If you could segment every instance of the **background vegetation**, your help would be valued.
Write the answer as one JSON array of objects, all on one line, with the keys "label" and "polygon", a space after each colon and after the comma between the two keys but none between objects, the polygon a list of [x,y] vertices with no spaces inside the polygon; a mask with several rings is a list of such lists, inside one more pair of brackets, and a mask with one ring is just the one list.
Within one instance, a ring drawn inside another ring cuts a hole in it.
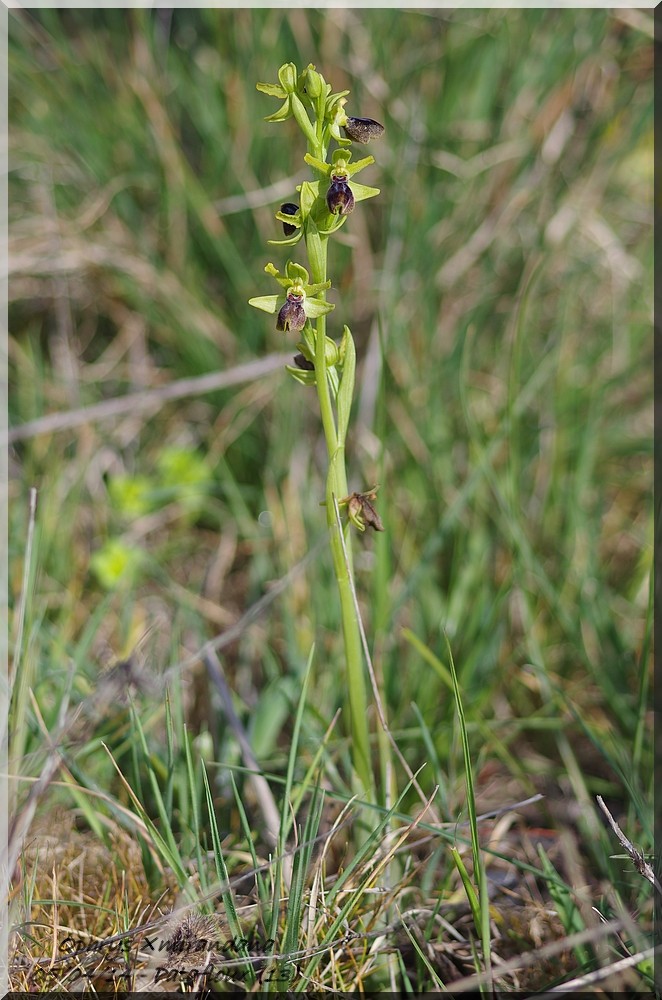
[{"label": "background vegetation", "polygon": [[[344,718],[327,732],[345,698],[339,615],[323,521],[324,459],[315,400],[283,370],[295,347],[246,301],[272,290],[263,265],[285,263],[274,213],[306,175],[298,130],[263,122],[277,105],[254,90],[285,62],[314,63],[336,90],[351,89],[348,113],[376,118],[387,127],[364,182],[381,187],[382,196],[358,206],[331,251],[337,337],[348,321],[357,340],[359,392],[348,451],[351,489],[378,484],[385,533],[360,538],[356,586],[391,733],[444,822],[398,860],[385,904],[366,896],[343,930],[359,935],[318,979],[336,989],[451,983],[474,970],[466,896],[448,847],[466,848],[467,786],[444,635],[451,646],[466,719],[478,812],[504,811],[479,825],[488,881],[493,957],[503,961],[557,943],[556,957],[503,980],[502,988],[538,989],[628,960],[614,988],[650,989],[651,886],[623,852],[595,802],[600,794],[629,838],[646,854],[652,847],[652,741],[650,736],[652,20],[643,10],[71,10],[13,11],[10,21],[10,592],[12,603],[12,805],[27,833],[12,885],[14,989],[73,984],[71,968],[39,981],[33,965],[75,928],[81,942],[126,930],[173,904],[186,884],[203,892],[219,871],[214,821],[230,876],[266,862],[274,844],[236,735],[200,652],[214,637],[237,717],[280,810],[287,765],[311,815],[309,768],[315,759],[327,798],[318,821],[327,831],[349,795],[351,774]],[[381,780],[384,807],[415,818],[422,804],[398,766]],[[178,399],[158,395],[164,386],[254,363],[236,384],[182,384]],[[342,829],[323,865],[331,881],[350,866],[354,842]],[[313,643],[312,664],[299,729],[294,724]],[[206,760],[214,822],[209,817],[199,760]],[[38,503],[31,537],[29,491],[34,486]],[[600,939],[601,920],[620,926]]]}]

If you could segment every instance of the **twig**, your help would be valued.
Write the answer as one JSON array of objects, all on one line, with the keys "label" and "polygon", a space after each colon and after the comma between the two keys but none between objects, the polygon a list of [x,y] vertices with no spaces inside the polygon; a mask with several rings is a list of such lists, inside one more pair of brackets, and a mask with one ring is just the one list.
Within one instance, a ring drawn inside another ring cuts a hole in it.
[{"label": "twig", "polygon": [[662,949],[652,947],[633,955],[629,955],[611,965],[603,967],[581,977],[576,978],[551,989],[545,993],[535,995],[538,1000],[544,1000],[549,996],[561,994],[570,991],[577,992],[600,981],[624,971],[629,968],[640,963],[653,959],[655,955],[660,955]]},{"label": "twig", "polygon": [[258,379],[280,368],[291,360],[291,352],[286,354],[273,354],[238,365],[225,371],[213,372],[200,376],[181,379],[158,388],[131,393],[82,408],[49,414],[4,431],[0,431],[0,445],[31,438],[41,434],[52,433],[100,420],[104,420],[124,414],[153,409],[157,410],[169,401],[191,396],[200,395]]},{"label": "twig", "polygon": [[645,859],[644,854],[635,847],[622,831],[610,812],[604,801],[600,795],[596,796],[598,804],[605,815],[616,836],[631,858],[637,871],[653,885],[657,891],[662,894],[662,886],[656,876],[652,867]]}]

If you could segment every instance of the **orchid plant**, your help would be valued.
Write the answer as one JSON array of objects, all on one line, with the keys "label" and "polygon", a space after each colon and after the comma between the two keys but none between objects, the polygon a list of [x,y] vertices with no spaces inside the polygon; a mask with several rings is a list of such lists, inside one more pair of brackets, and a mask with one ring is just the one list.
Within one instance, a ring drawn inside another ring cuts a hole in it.
[{"label": "orchid plant", "polygon": [[374,505],[376,487],[363,492],[348,492],[345,460],[345,446],[354,391],[356,354],[350,327],[344,325],[339,341],[327,335],[326,319],[335,307],[325,296],[332,283],[327,276],[327,241],[343,227],[358,202],[379,195],[379,189],[356,182],[355,175],[375,161],[372,155],[352,161],[352,143],[365,144],[383,134],[384,127],[372,119],[348,116],[346,109],[348,90],[336,93],[312,64],[300,73],[292,62],[279,67],[277,84],[257,84],[258,91],[283,101],[279,109],[265,119],[269,122],[285,122],[294,117],[308,144],[304,159],[313,176],[297,187],[298,201],[284,203],[274,217],[283,224],[284,238],[269,243],[290,248],[304,244],[307,266],[289,259],[282,272],[269,262],[264,269],[281,288],[278,293],[250,298],[250,305],[277,316],[276,330],[299,335],[297,353],[287,371],[302,385],[316,387],[328,456],[325,504],[335,574],[339,591],[348,686],[353,764],[359,787],[368,799],[374,799],[374,779],[370,760],[364,667],[358,615],[354,593],[351,526],[363,533],[368,525],[379,532],[385,529]]}]

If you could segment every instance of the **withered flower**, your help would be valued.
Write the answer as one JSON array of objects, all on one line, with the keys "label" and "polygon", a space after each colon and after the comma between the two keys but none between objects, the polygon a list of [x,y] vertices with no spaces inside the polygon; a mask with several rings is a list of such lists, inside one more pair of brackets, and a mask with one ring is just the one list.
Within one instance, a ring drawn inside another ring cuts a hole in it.
[{"label": "withered flower", "polygon": [[373,119],[353,117],[348,116],[343,128],[348,138],[354,141],[365,144],[369,143],[372,139],[380,138],[383,134],[385,130],[383,125]]},{"label": "withered flower", "polygon": [[365,531],[366,526],[370,526],[376,531],[384,531],[384,525],[372,502],[376,497],[377,485],[370,490],[361,493],[354,492],[339,502],[340,505],[346,504],[350,521],[361,531]]}]

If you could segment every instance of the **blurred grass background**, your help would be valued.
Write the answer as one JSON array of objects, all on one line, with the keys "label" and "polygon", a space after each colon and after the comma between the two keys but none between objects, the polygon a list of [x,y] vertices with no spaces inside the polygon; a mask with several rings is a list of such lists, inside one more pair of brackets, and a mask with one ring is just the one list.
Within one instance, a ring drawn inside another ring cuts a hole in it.
[{"label": "blurred grass background", "polygon": [[[244,384],[58,430],[19,433],[27,422],[294,349],[246,300],[273,291],[263,265],[286,263],[273,214],[306,175],[297,129],[263,122],[278,104],[254,90],[256,81],[274,82],[281,62],[314,63],[336,90],[350,89],[348,113],[380,120],[387,128],[364,182],[381,187],[381,197],[359,205],[329,253],[336,338],[347,321],[358,343],[358,391],[348,461],[353,490],[376,484],[385,533],[358,539],[357,583],[369,640],[397,742],[429,793],[438,782],[444,819],[464,816],[461,757],[451,696],[409,635],[443,659],[447,632],[459,674],[483,809],[542,791],[536,823],[577,829],[593,877],[622,885],[626,897],[640,899],[637,876],[609,858],[611,845],[592,800],[601,793],[645,848],[652,839],[650,707],[652,184],[652,21],[645,12],[608,10],[52,10],[10,13],[10,423],[10,595],[27,597],[20,667],[48,728],[70,681],[74,701],[90,694],[107,666],[137,650],[148,673],[158,676],[236,622],[323,538],[324,458],[315,398],[279,368]],[[338,608],[328,552],[323,543],[316,557],[222,655],[240,716],[266,773],[282,773],[302,676],[313,640],[317,649],[301,753],[306,765],[344,697]],[[184,671],[182,705],[192,733],[210,733],[216,762],[238,763],[238,751],[201,670]],[[81,786],[112,784],[113,772],[92,741],[69,761]],[[44,741],[35,705],[23,708],[17,751],[30,774]],[[342,728],[333,736],[326,779],[339,792],[348,771]],[[39,490],[35,543],[27,593],[23,583],[29,489]],[[157,701],[144,714],[158,749],[162,704]],[[122,728],[103,735],[121,750]]]}]

